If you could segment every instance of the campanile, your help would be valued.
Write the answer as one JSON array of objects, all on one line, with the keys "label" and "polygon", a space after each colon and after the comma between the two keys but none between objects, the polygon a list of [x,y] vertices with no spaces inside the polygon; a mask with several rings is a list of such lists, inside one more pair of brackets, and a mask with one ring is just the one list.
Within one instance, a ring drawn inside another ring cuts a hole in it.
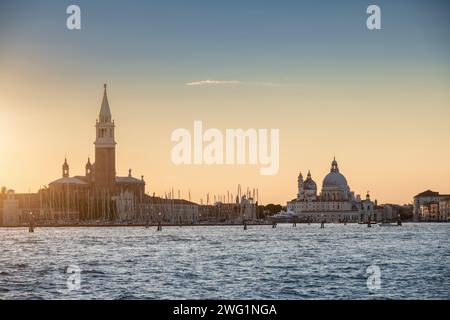
[{"label": "campanile", "polygon": [[106,83],[104,86],[104,93],[98,120],[96,122],[95,158],[95,165],[94,169],[95,179],[95,185],[97,189],[102,192],[107,192],[112,196],[115,192],[115,179],[116,175],[115,162],[115,146],[116,144],[114,136],[114,131],[115,125],[111,118],[112,118],[107,96]]}]

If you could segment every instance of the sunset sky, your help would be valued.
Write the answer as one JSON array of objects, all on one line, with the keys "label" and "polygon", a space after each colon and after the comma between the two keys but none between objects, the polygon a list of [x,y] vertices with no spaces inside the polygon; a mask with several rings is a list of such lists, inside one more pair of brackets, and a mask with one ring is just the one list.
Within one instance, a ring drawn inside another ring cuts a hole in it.
[{"label": "sunset sky", "polygon": [[[446,1],[132,1],[15,1],[7,3],[0,0],[0,183],[19,192],[34,191],[61,176],[61,166],[67,156],[71,175],[82,175],[88,157],[94,158],[95,121],[99,113],[104,83],[108,83],[108,97],[116,128],[116,166],[118,175],[126,175],[131,167],[135,176],[145,175],[148,192],[163,195],[172,188],[181,190],[184,198],[190,188],[193,201],[216,194],[236,193],[237,185],[259,188],[261,203],[285,203],[296,196],[298,171],[306,175],[309,168],[320,190],[334,155],[352,190],[359,194],[369,193],[381,203],[408,203],[416,193],[429,189],[450,194],[450,4]],[[260,165],[226,166],[176,166],[171,162],[170,153],[174,143],[170,141],[170,133],[177,128],[193,129],[193,120],[202,120],[205,128],[280,128],[280,170],[276,176],[260,176]],[[379,4],[382,15],[382,30],[371,31],[366,28],[366,7],[371,4]],[[66,6],[77,3],[81,9],[81,30],[67,30],[66,25]],[[205,85],[188,85],[202,80],[217,80]]]}]

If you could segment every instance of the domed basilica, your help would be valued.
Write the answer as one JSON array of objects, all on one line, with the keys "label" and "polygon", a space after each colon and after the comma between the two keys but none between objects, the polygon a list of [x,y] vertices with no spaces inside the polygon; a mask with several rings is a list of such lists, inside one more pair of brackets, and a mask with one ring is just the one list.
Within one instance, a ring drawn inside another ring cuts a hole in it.
[{"label": "domed basilica", "polygon": [[313,221],[325,220],[330,222],[347,221],[354,221],[359,220],[362,214],[366,215],[373,212],[374,203],[370,199],[368,194],[363,202],[359,195],[355,196],[354,192],[350,190],[345,176],[339,171],[339,167],[336,158],[332,160],[330,171],[323,180],[321,193],[318,196],[317,189],[317,184],[312,178],[309,170],[305,181],[301,172],[298,177],[298,191],[297,198],[292,200],[287,203],[287,211],[301,218]]}]

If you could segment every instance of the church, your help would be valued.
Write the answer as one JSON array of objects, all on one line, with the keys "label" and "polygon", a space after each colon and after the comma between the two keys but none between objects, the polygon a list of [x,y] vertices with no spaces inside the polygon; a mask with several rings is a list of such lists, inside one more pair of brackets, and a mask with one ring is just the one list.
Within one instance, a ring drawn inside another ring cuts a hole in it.
[{"label": "church", "polygon": [[66,158],[63,163],[61,178],[49,183],[49,187],[42,194],[45,214],[49,220],[57,220],[118,219],[123,214],[134,211],[143,203],[145,196],[145,185],[144,177],[137,178],[133,177],[130,168],[128,176],[116,176],[116,153],[115,126],[108,100],[106,83],[105,85],[99,114],[95,127],[96,133],[95,144],[95,158],[93,162],[88,157],[85,167],[84,175],[70,176],[70,167]]},{"label": "church", "polygon": [[89,156],[84,167],[84,174],[78,175],[70,175],[70,163],[66,157],[61,167],[61,177],[51,182],[36,193],[17,194],[12,190],[3,189],[0,193],[0,225],[16,226],[27,223],[32,219],[36,222],[44,225],[108,223],[155,223],[190,224],[199,220],[198,205],[190,201],[174,198],[173,191],[169,199],[146,194],[146,183],[142,175],[138,178],[134,177],[130,168],[127,176],[118,176],[116,172],[116,155],[115,124],[113,120],[105,84],[99,113],[95,125],[95,157],[92,161]]},{"label": "church", "polygon": [[340,171],[335,157],[331,164],[330,172],[323,179],[321,192],[318,194],[316,182],[312,178],[311,174],[309,171],[305,180],[301,172],[297,180],[298,192],[297,197],[287,203],[287,209],[288,213],[292,214],[305,221],[317,222],[324,220],[328,222],[342,222],[346,221],[353,222],[366,219],[370,216],[373,216],[376,203],[372,202],[368,193],[365,200],[361,200],[360,196],[351,191],[346,178]]}]

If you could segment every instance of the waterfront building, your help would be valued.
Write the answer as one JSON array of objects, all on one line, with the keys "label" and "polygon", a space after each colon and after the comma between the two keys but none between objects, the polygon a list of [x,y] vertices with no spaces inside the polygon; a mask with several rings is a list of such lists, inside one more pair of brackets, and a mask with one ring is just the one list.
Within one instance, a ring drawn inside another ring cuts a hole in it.
[{"label": "waterfront building", "polygon": [[396,222],[400,216],[402,220],[410,220],[412,216],[412,205],[385,204],[378,205],[375,199],[374,206],[372,220],[379,222]]},{"label": "waterfront building", "polygon": [[340,171],[336,159],[332,160],[330,171],[323,180],[321,192],[318,194],[316,182],[312,178],[311,172],[309,170],[305,181],[301,172],[299,175],[297,181],[298,190],[297,197],[287,203],[287,208],[288,214],[293,214],[302,221],[311,221],[316,222],[324,220],[328,222],[357,221],[369,219],[369,215],[373,220],[374,216],[375,203],[370,198],[368,192],[365,200],[361,200],[360,196],[351,191],[346,178]]},{"label": "waterfront building", "polygon": [[139,204],[139,209],[131,219],[135,219],[147,221],[151,223],[156,223],[160,222],[174,224],[191,224],[199,221],[199,208],[198,204],[182,199],[169,199],[146,195],[145,194],[143,202]]},{"label": "waterfront building", "polygon": [[450,205],[450,197],[443,197],[438,201],[432,201],[426,202],[421,204],[419,210],[419,217],[420,221],[449,221]]},{"label": "waterfront building", "polygon": [[1,197],[0,206],[0,225],[6,227],[11,226],[15,226],[19,225],[20,213],[19,205],[19,201],[15,198],[15,194],[14,190],[9,190]]},{"label": "waterfront building", "polygon": [[429,190],[427,190],[414,196],[413,201],[413,217],[415,221],[443,220],[447,220],[449,216],[449,209],[450,195],[446,194],[442,194]]},{"label": "waterfront building", "polygon": [[238,223],[242,223],[244,220],[249,221],[253,221],[257,220],[257,208],[258,204],[250,194],[245,194],[240,197],[236,195],[236,202],[227,203],[220,201],[215,202],[214,204],[208,205],[201,205],[199,209],[200,214],[199,219],[200,221],[217,222]]},{"label": "waterfront building", "polygon": [[[40,193],[17,193],[13,190],[9,190],[4,186],[0,195],[0,225],[5,222],[2,216],[4,216],[4,209],[6,209],[5,211],[11,214],[6,213],[6,225],[11,226],[15,226],[19,225],[23,223],[28,223],[30,218],[30,212],[32,212],[33,217],[35,220],[40,218]],[[18,210],[16,212],[16,206]]]},{"label": "waterfront building", "polygon": [[439,201],[429,201],[431,202],[426,202],[420,205],[420,216],[422,221],[436,221],[440,220],[439,213]]},{"label": "waterfront building", "polygon": [[450,196],[445,196],[447,197],[442,197],[439,202],[439,208],[440,216],[440,220],[449,221],[450,219]]}]

